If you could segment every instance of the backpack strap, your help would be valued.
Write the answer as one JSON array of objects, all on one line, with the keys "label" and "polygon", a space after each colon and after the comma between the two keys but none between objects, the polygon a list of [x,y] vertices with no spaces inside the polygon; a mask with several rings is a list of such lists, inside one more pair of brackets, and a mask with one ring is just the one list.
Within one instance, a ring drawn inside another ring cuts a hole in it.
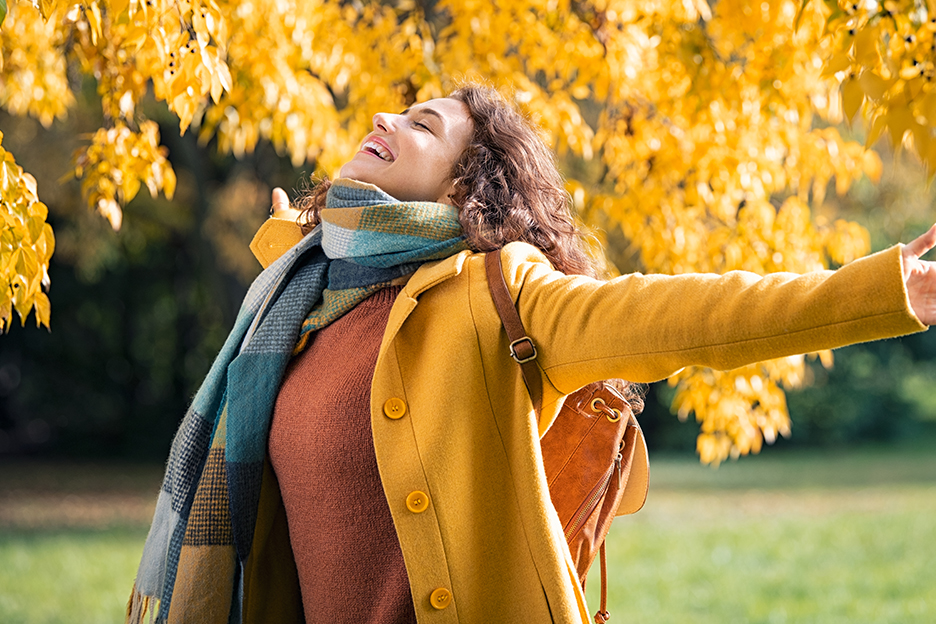
[{"label": "backpack strap", "polygon": [[[535,360],[537,356],[536,348],[531,338],[527,336],[518,312],[508,290],[503,274],[500,249],[486,253],[485,261],[487,279],[494,303],[510,342],[510,355],[520,365],[522,374],[532,400],[535,412],[539,417],[542,401],[542,383]],[[600,608],[594,617],[596,624],[604,624],[610,617],[610,613],[606,610],[607,582],[605,544],[603,539],[600,548],[601,585],[600,594]]]},{"label": "backpack strap", "polygon": [[533,404],[535,412],[539,416],[542,404],[542,382],[536,361],[537,353],[535,345],[526,332],[504,279],[501,258],[501,249],[486,253],[485,264],[487,279],[495,306],[504,328],[510,341],[510,356],[520,365],[522,374]]},{"label": "backpack strap", "polygon": [[610,618],[610,614],[607,610],[607,576],[606,553],[606,541],[602,541],[600,548],[600,571],[601,577],[600,600],[600,607],[594,617],[595,624],[606,624]]}]

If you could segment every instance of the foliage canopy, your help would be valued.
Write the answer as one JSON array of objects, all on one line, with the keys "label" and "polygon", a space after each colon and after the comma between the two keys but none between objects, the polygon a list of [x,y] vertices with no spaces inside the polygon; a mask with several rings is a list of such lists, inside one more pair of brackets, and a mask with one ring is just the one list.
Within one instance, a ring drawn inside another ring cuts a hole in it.
[{"label": "foliage canopy", "polygon": [[[163,102],[177,118],[179,128],[240,157],[267,140],[296,165],[312,162],[318,171],[335,173],[370,127],[371,113],[442,95],[462,79],[482,79],[504,89],[536,120],[572,172],[567,185],[582,221],[621,229],[645,272],[807,271],[847,262],[869,251],[869,234],[857,224],[816,215],[831,184],[842,195],[864,174],[876,181],[882,166],[875,153],[841,135],[836,124],[860,115],[868,121],[868,146],[884,135],[922,157],[931,175],[936,169],[936,65],[936,1],[736,0],[509,0],[411,0],[347,2],[332,0],[80,0],[0,1],[0,105],[12,114],[34,116],[46,127],[68,115],[80,81],[93,78],[101,101],[102,125],[74,156],[74,172],[88,205],[120,228],[123,207],[145,186],[151,194],[173,195],[177,179],[154,121],[144,111],[147,99]],[[792,357],[731,371],[685,370],[670,381],[678,386],[673,405],[682,419],[693,413],[702,425],[697,447],[705,463],[752,452],[790,430],[783,388],[803,380],[804,357]],[[33,179],[0,147],[2,198],[0,233],[0,327],[7,329],[15,309],[22,320],[35,309],[37,323],[49,327],[49,299],[42,289],[55,241]]]}]

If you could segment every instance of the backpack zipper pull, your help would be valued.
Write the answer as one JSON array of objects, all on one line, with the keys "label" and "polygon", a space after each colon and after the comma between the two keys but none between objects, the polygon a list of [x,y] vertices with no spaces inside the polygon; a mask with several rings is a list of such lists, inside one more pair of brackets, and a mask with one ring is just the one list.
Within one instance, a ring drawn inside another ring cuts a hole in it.
[{"label": "backpack zipper pull", "polygon": [[623,487],[623,483],[622,460],[622,453],[619,452],[614,460],[615,468],[617,472],[618,476],[618,487],[619,489]]}]

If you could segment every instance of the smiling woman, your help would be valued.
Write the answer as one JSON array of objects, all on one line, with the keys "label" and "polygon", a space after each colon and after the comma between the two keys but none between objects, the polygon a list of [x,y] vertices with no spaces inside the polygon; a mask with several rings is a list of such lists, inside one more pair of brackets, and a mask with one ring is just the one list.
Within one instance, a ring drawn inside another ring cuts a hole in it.
[{"label": "smiling woman", "polygon": [[399,114],[377,113],[373,119],[374,130],[363,141],[361,150],[340,170],[340,176],[374,184],[400,201],[436,201],[442,203],[451,203],[453,167],[468,146],[473,124],[468,108],[464,103],[452,98],[440,98],[424,104],[415,105]]},{"label": "smiling woman", "polygon": [[[324,181],[300,200],[300,221],[271,218],[251,244],[265,267],[245,299],[240,315],[177,434],[129,609],[129,621],[188,622],[201,624],[359,622],[375,624],[520,622],[584,624],[590,618],[576,568],[550,495],[539,443],[569,394],[609,377],[654,382],[689,364],[730,369],[747,363],[923,330],[936,319],[936,266],[918,258],[936,243],[936,227],[906,247],[896,246],[830,273],[624,276],[606,282],[595,279],[551,153],[528,121],[492,90],[469,85],[445,98],[415,105],[401,114],[376,114],[373,129],[335,182]],[[484,257],[500,253],[506,286],[536,351],[534,379],[542,386],[542,409],[535,410],[490,294]]]}]

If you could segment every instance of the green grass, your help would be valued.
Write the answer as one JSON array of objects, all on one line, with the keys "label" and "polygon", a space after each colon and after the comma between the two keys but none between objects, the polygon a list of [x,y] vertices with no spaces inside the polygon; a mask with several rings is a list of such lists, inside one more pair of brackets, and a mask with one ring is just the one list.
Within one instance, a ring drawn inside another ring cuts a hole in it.
[{"label": "green grass", "polygon": [[19,462],[15,464],[0,464],[0,624],[117,624],[122,622],[158,491],[162,470],[161,466]]},{"label": "green grass", "polygon": [[[617,519],[609,537],[609,609],[613,621],[635,623],[914,623],[936,623],[936,450],[776,454],[742,460],[714,470],[683,460],[657,459],[651,467],[651,491],[646,508],[634,516]],[[599,572],[596,565],[590,573],[587,595],[592,613],[598,608]]]},{"label": "green grass", "polygon": [[82,529],[40,531],[4,531],[0,536],[0,622],[7,624],[115,624],[123,621],[123,616],[146,534],[146,528],[125,529],[117,528],[98,531]]},{"label": "green grass", "polygon": [[[652,457],[650,496],[646,507],[636,515],[618,519],[609,538],[611,622],[623,624],[792,623],[932,623],[936,615],[936,448],[789,453],[775,452],[710,469],[689,458]],[[0,465],[0,624],[119,624],[145,537],[148,509],[139,509],[141,500],[154,500],[160,470],[43,465],[15,472]],[[587,594],[592,613],[598,608],[598,566],[590,574]]]}]

